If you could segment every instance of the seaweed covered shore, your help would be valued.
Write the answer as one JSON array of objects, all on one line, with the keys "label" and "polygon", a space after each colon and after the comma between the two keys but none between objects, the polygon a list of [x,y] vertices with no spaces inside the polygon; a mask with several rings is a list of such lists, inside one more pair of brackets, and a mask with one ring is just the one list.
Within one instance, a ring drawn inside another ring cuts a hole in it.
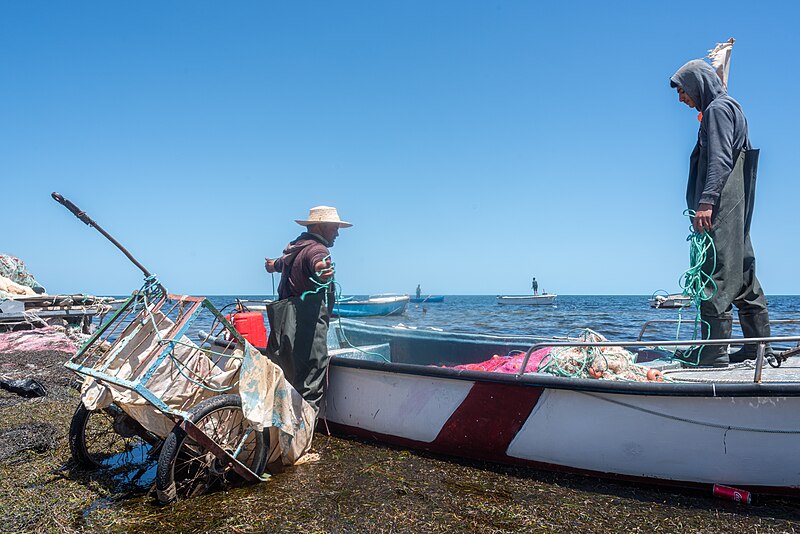
[{"label": "seaweed covered shore", "polygon": [[584,532],[619,531],[793,532],[800,529],[800,501],[758,496],[751,506],[716,499],[704,493],[605,481],[584,477],[449,459],[324,435],[324,423],[315,437],[313,450],[320,459],[296,466],[262,484],[214,493],[170,506],[158,506],[150,494],[146,476],[138,486],[100,472],[84,472],[71,465],[68,438],[69,423],[79,399],[72,376],[62,366],[69,354],[62,350],[0,352],[0,374],[16,378],[34,377],[47,388],[47,396],[28,399],[0,389],[0,532],[150,531],[321,532],[516,532],[575,530]]}]

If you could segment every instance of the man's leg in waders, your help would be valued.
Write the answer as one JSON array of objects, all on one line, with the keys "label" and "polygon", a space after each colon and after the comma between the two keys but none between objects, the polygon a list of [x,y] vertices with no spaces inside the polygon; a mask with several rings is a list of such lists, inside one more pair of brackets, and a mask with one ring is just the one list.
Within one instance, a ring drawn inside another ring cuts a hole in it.
[{"label": "man's leg in waders", "polygon": [[[746,252],[744,246],[750,242],[746,231],[749,213],[746,208],[744,181],[744,154],[740,152],[736,163],[724,186],[714,210],[713,226],[709,233],[714,243],[714,254],[708,254],[702,270],[710,275],[713,284],[705,288],[707,300],[701,303],[700,310],[703,321],[704,338],[708,335],[707,339],[731,339],[732,323],[732,303],[742,296],[745,285],[744,274],[745,257],[747,252],[752,256],[752,247]],[[729,364],[728,345],[706,346],[701,352],[698,365],[707,366],[720,366]]]},{"label": "man's leg in waders", "polygon": [[[737,308],[743,336],[749,338],[770,337],[771,333],[767,304],[764,292],[755,274],[755,259],[750,238],[748,234],[745,239],[744,253],[743,257],[744,261],[744,287],[741,294],[733,301]],[[755,358],[757,354],[757,344],[747,344],[729,356],[732,363],[736,363]],[[766,345],[765,356],[770,357],[773,353],[770,345]]]}]

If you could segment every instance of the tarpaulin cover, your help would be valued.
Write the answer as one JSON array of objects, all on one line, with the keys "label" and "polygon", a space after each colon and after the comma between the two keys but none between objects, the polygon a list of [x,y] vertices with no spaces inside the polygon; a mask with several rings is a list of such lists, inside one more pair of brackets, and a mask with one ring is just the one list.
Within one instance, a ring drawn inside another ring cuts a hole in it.
[{"label": "tarpaulin cover", "polygon": [[[203,400],[221,392],[236,393],[236,381],[241,360],[229,357],[221,359],[218,365],[184,335],[172,350],[172,354],[163,361],[144,385],[148,390],[173,410],[187,411]],[[109,363],[104,373],[130,381],[141,380],[153,362],[166,346],[160,340],[165,338],[174,323],[160,312],[153,312],[152,319],[145,317],[134,320],[120,336],[110,353],[106,355],[104,361]],[[98,410],[115,403],[147,429],[162,438],[168,435],[175,423],[139,394],[129,389],[106,382],[101,383],[87,376],[82,387],[82,400],[88,410]]]},{"label": "tarpaulin cover", "polygon": [[268,465],[274,465],[279,459],[283,465],[292,465],[310,449],[317,412],[286,379],[280,367],[247,343],[240,373],[239,391],[245,418],[258,430],[269,429],[270,439],[270,447]]}]

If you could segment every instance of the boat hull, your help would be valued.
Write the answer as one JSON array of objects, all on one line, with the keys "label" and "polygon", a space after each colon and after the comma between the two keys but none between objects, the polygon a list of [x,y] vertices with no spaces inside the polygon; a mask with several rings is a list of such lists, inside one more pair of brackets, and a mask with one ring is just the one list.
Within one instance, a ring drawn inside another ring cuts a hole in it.
[{"label": "boat hull", "polygon": [[410,300],[411,303],[440,303],[444,301],[444,296],[428,296],[424,297],[411,297]]},{"label": "boat hull", "polygon": [[496,300],[498,304],[523,305],[551,305],[555,303],[556,295],[529,295],[525,296],[497,296]]},{"label": "boat hull", "polygon": [[439,376],[352,367],[334,359],[323,415],[332,429],[360,437],[451,456],[591,473],[614,477],[643,479],[683,485],[723,484],[762,492],[797,493],[800,485],[800,459],[795,455],[770,454],[765,451],[795,451],[800,445],[800,397],[718,396],[631,394],[539,386],[533,384]]},{"label": "boat hull", "polygon": [[650,299],[649,301],[652,308],[663,309],[669,309],[684,308],[692,305],[692,301],[689,297],[678,294],[677,295],[661,296],[657,296]]},{"label": "boat hull", "polygon": [[360,301],[350,300],[337,302],[333,308],[333,315],[336,316],[350,318],[356,318],[374,316],[384,316],[401,315],[405,312],[409,299],[408,295],[399,297],[378,297]]}]

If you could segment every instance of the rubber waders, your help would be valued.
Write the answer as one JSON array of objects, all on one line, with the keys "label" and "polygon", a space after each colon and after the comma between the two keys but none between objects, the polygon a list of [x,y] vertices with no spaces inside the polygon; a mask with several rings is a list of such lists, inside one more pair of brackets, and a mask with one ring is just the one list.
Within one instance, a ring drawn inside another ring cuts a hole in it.
[{"label": "rubber waders", "polygon": [[[721,316],[702,316],[703,339],[730,339],[732,334],[732,316],[728,314]],[[707,345],[701,349],[698,365],[705,367],[723,367],[729,365],[728,345]]]},{"label": "rubber waders", "polygon": [[[739,316],[743,337],[747,338],[770,337],[771,333],[770,327],[768,310],[764,309],[752,314],[744,313],[740,311]],[[757,344],[747,344],[729,356],[732,363],[739,363],[749,359],[755,359],[757,352]],[[771,347],[768,343],[765,349],[765,356],[769,357],[774,353]]]}]

